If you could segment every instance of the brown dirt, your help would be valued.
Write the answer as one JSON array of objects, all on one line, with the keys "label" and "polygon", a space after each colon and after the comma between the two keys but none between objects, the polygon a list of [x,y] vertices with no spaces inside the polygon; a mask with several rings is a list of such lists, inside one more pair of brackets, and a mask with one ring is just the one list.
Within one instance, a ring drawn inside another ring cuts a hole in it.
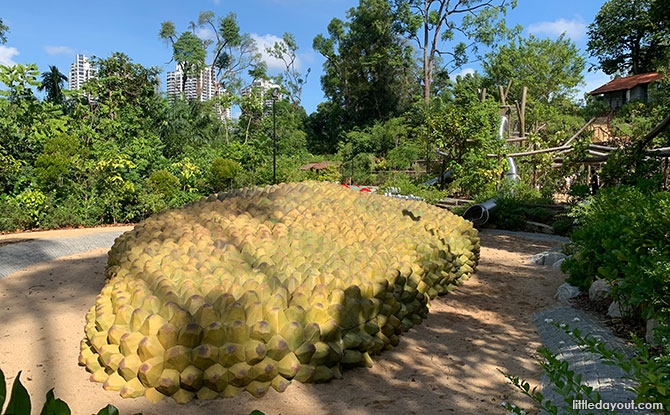
[{"label": "brown dirt", "polygon": [[519,396],[498,370],[522,376],[537,385],[539,370],[533,357],[541,342],[531,319],[532,312],[553,304],[552,296],[564,278],[558,271],[526,264],[524,260],[527,256],[555,247],[559,243],[483,233],[481,262],[477,273],[455,292],[433,301],[428,319],[404,335],[398,348],[376,357],[373,368],[347,371],[344,379],[317,385],[294,383],[282,395],[272,390],[262,399],[255,399],[246,393],[236,398],[177,405],[170,398],[153,405],[143,398],[124,400],[115,392],[104,391],[100,384],[90,382],[88,373],[77,364],[78,348],[83,332],[85,314],[103,285],[106,249],[99,249],[33,266],[0,280],[0,366],[11,383],[19,370],[23,371],[21,378],[33,397],[33,408],[41,408],[48,389],[55,388],[55,395],[69,403],[73,414],[93,414],[110,402],[124,414],[140,412],[146,414],[247,414],[255,408],[269,415],[284,414],[503,414],[502,400],[529,407],[530,403]]}]

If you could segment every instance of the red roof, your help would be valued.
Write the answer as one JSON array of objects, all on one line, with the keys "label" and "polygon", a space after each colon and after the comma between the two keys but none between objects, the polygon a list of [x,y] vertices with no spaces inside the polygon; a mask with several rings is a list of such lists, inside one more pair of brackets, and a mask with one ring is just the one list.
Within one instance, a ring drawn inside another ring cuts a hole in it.
[{"label": "red roof", "polygon": [[598,88],[588,93],[591,95],[596,95],[608,92],[631,89],[636,86],[642,84],[646,84],[663,78],[666,76],[657,72],[651,72],[649,73],[641,74],[625,77],[617,78]]}]

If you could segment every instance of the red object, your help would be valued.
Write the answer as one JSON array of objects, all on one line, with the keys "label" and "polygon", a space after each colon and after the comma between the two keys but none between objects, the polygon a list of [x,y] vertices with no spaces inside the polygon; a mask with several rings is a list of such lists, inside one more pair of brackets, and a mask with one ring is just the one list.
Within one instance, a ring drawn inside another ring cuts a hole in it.
[{"label": "red object", "polygon": [[372,191],[366,188],[361,188],[360,191],[363,192],[370,192]]},{"label": "red object", "polygon": [[649,73],[641,74],[625,77],[617,78],[594,90],[588,93],[591,95],[595,95],[603,93],[621,90],[628,90],[640,84],[644,84],[665,78],[664,75],[657,72],[651,72]]},{"label": "red object", "polygon": [[349,189],[350,187],[348,185],[344,184],[341,185]]}]

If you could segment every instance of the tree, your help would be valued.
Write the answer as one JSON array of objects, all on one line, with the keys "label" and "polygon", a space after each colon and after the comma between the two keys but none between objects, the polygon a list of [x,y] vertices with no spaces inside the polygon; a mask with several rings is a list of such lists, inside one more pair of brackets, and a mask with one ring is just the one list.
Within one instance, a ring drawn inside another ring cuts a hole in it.
[{"label": "tree", "polygon": [[210,64],[211,76],[215,86],[215,94],[220,93],[222,89],[231,90],[240,85],[239,75],[245,70],[258,64],[261,56],[258,52],[254,41],[247,33],[241,33],[236,14],[230,12],[227,16],[216,19],[214,13],[210,11],[205,11],[200,13],[198,21],[198,27],[210,29],[215,39],[207,39],[204,44],[206,50],[211,44],[213,48],[211,53],[212,59]]},{"label": "tree", "polygon": [[530,97],[546,104],[556,99],[568,98],[583,81],[582,73],[586,64],[574,43],[563,35],[559,36],[557,40],[545,39],[539,39],[531,35],[527,38],[518,38],[488,54],[483,66],[486,74],[495,85],[507,85],[508,81],[513,80],[510,96],[520,97],[522,87],[527,87]]},{"label": "tree", "polygon": [[49,102],[62,105],[64,96],[62,91],[64,82],[68,80],[67,76],[60,72],[57,66],[51,65],[49,71],[41,74],[42,81],[38,88],[39,91],[46,91],[46,101]]},{"label": "tree", "polygon": [[[199,76],[204,68],[206,53],[204,42],[192,32],[183,32],[181,35],[177,36],[174,23],[168,21],[162,23],[159,33],[159,37],[170,43],[173,49],[172,59],[177,63],[182,73],[182,95],[185,91],[188,77]],[[198,87],[197,93],[199,98],[202,91],[202,87]]]},{"label": "tree", "polygon": [[[431,95],[431,86],[436,68],[441,69],[452,65],[455,69],[468,62],[468,52],[477,54],[479,45],[491,46],[502,36],[520,31],[518,27],[511,32],[505,27],[505,20],[499,17],[505,14],[508,6],[516,7],[516,0],[395,0],[399,18],[403,22],[408,37],[416,42],[422,54],[423,97],[425,102],[429,103]],[[454,42],[457,36],[463,38],[449,50],[442,45],[446,42]],[[442,61],[446,57],[451,59],[448,61]]]},{"label": "tree", "polygon": [[8,26],[6,26],[3,22],[2,18],[0,18],[0,44],[3,44],[7,42],[6,34],[9,30]]},{"label": "tree", "polygon": [[602,7],[596,16],[594,22],[589,25],[588,35],[589,39],[587,47],[591,56],[597,58],[600,68],[607,74],[638,74],[653,71],[663,64],[667,64],[670,57],[670,43],[667,39],[670,35],[670,27],[668,23],[670,4],[667,0],[609,0]]},{"label": "tree", "polygon": [[300,74],[296,68],[296,53],[298,47],[293,34],[285,32],[281,41],[275,43],[272,48],[266,48],[266,51],[273,57],[282,61],[285,65],[284,76],[284,81],[285,87],[288,92],[289,98],[295,109],[300,105],[302,90],[309,74],[312,69],[308,68],[305,75]]},{"label": "tree", "polygon": [[321,82],[325,94],[331,101],[344,108],[345,126],[362,126],[376,120],[384,120],[399,115],[411,100],[412,72],[413,63],[412,49],[402,38],[403,30],[390,4],[384,0],[361,0],[360,5],[347,11],[348,23],[334,18],[328,26],[329,38],[320,34],[314,38],[313,47],[326,58]]},{"label": "tree", "polygon": [[473,101],[459,105],[447,105],[443,110],[431,114],[428,120],[433,141],[437,147],[448,153],[445,165],[446,171],[453,170],[455,179],[451,184],[453,191],[472,196],[485,194],[495,188],[504,169],[502,164],[494,158],[487,157],[487,153],[501,154],[504,141],[496,139],[496,134],[499,124],[499,106],[490,99],[485,102]]}]

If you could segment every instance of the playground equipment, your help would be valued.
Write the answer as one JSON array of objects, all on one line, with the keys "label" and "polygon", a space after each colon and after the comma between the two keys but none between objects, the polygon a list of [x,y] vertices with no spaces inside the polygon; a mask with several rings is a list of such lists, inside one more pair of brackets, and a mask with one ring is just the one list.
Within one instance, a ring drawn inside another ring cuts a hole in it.
[{"label": "playground equipment", "polygon": [[[496,206],[496,198],[492,198],[482,203],[472,205],[463,213],[463,218],[470,221],[475,225],[484,225],[489,219],[490,213]],[[504,176],[506,181],[517,183],[519,179],[517,167],[514,158],[510,156],[506,158],[509,167]],[[504,140],[504,133],[508,126],[508,118],[502,114],[501,117],[498,139]]]}]

